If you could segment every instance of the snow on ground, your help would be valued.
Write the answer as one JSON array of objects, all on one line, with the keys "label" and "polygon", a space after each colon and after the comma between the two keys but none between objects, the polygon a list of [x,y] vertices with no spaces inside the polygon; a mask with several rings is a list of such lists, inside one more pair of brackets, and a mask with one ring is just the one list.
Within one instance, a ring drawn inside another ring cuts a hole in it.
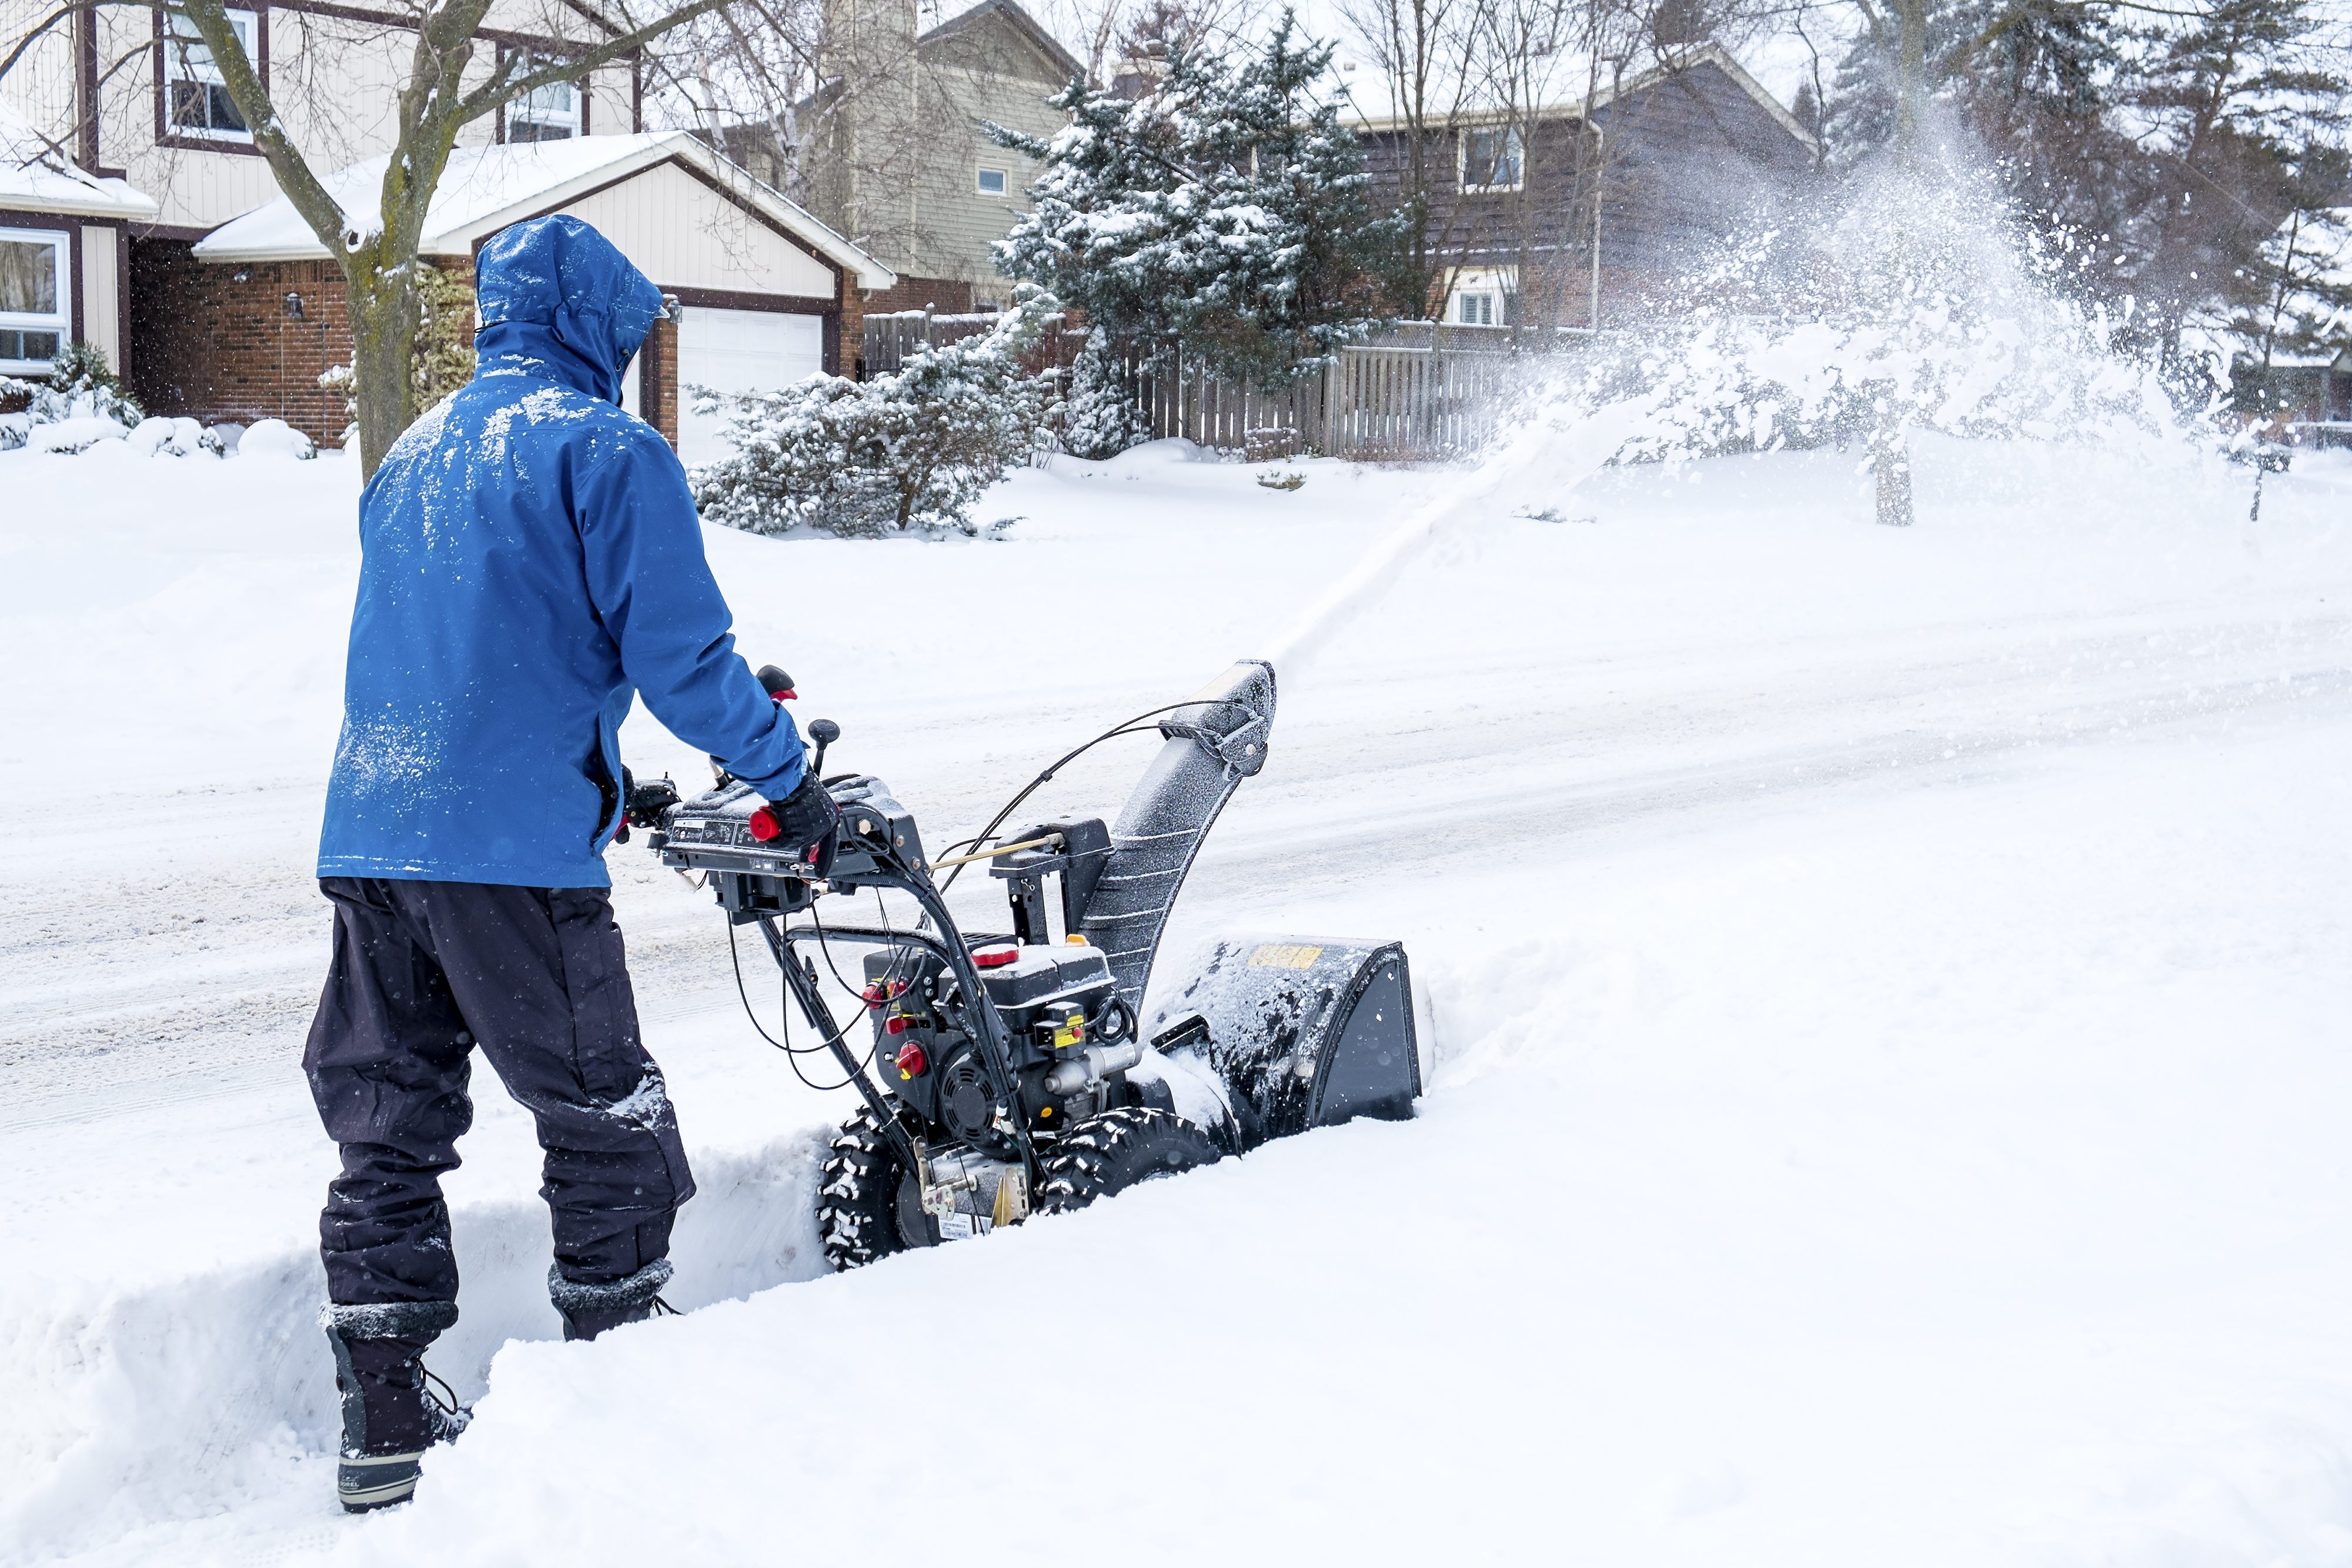
[{"label": "snow on ground", "polygon": [[[0,1558],[30,1563],[745,1562],[828,1550],[1008,1562],[1116,1539],[1131,1561],[1474,1561],[1518,1552],[1605,1563],[2324,1563],[2352,1559],[2352,1060],[2343,1051],[2351,990],[2352,463],[2320,454],[2271,486],[2250,533],[2244,471],[2170,456],[1919,444],[1920,527],[1875,528],[1852,457],[1820,452],[1621,472],[1476,509],[1353,607],[1282,695],[1271,765],[1237,797],[1192,878],[1171,951],[1230,931],[1403,936],[1435,1020],[1419,1120],[1321,1132],[1081,1214],[820,1280],[806,1197],[821,1129],[845,1107],[799,1086],[736,1009],[722,925],[632,845],[611,856],[644,1009],[703,1178],[678,1229],[680,1317],[565,1347],[543,1296],[545,1231],[528,1121],[481,1075],[480,1120],[452,1185],[466,1314],[433,1358],[479,1409],[410,1509],[354,1523],[336,1511],[313,1217],[330,1164],[295,1063],[325,956],[326,912],[308,882],[354,566],[349,464],[0,455],[0,648],[13,670],[0,781],[30,805],[0,852],[0,1170],[14,1198],[0,1317]],[[964,832],[1060,749],[1262,649],[1457,474],[1309,464],[1295,494],[1166,447],[1013,476],[982,517],[1021,517],[1003,542],[709,541],[748,653],[793,671],[808,717],[840,720],[839,759],[888,779],[938,842]],[[1039,811],[1112,810],[1149,750],[1138,741],[1057,779]],[[696,778],[699,763],[640,714],[625,738],[633,767]]]}]

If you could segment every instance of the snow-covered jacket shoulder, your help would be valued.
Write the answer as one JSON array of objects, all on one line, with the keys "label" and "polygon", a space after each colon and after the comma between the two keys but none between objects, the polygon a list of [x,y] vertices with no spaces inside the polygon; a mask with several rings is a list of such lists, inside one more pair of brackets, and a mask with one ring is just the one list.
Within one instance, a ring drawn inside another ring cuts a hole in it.
[{"label": "snow-covered jacket shoulder", "polygon": [[608,886],[602,852],[620,821],[618,730],[638,692],[668,729],[773,798],[790,792],[803,768],[801,737],[734,652],[730,614],[704,556],[700,526],[679,461],[656,432],[615,405],[623,371],[660,308],[660,293],[592,228],[575,219],[551,217],[501,232],[480,253],[477,295],[482,317],[476,380],[421,418],[395,444],[361,497],[362,570],[348,658],[344,720],[329,792],[318,873],[551,886]]}]

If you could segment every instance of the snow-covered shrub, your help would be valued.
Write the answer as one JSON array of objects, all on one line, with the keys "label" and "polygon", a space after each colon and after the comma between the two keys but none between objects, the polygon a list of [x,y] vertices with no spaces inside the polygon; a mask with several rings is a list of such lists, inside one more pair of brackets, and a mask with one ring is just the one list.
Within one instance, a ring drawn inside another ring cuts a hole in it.
[{"label": "snow-covered shrub", "polygon": [[260,420],[246,429],[236,449],[239,457],[258,457],[308,460],[316,456],[315,448],[310,437],[280,420],[272,418]]},{"label": "snow-covered shrub", "polygon": [[[79,453],[99,440],[119,437],[141,422],[142,412],[96,346],[75,342],[53,360],[51,376],[40,382],[0,377],[0,399],[23,400],[22,421],[0,425],[0,447],[28,445],[42,451]],[[71,429],[44,432],[45,428],[63,425]],[[115,426],[110,433],[100,429],[100,423]]]},{"label": "snow-covered shrub", "polygon": [[1095,327],[1075,360],[1064,413],[1063,448],[1074,455],[1089,460],[1106,460],[1151,438],[1151,425],[1136,399],[1115,345],[1105,329]]},{"label": "snow-covered shrub", "polygon": [[219,437],[205,430],[198,421],[186,417],[150,416],[134,428],[127,438],[131,449],[145,456],[190,456],[205,454],[218,456],[224,452]]},{"label": "snow-covered shrub", "polygon": [[722,394],[703,387],[688,388],[698,413],[723,413],[732,455],[693,471],[697,504],[709,520],[755,533],[780,534],[804,524],[845,537],[873,538],[894,532],[962,527],[981,493],[1031,453],[1052,402],[1049,383],[1025,371],[1021,361],[1036,338],[1040,313],[1034,307],[1009,311],[992,332],[914,354],[898,371],[865,382],[818,375],[779,392]]}]

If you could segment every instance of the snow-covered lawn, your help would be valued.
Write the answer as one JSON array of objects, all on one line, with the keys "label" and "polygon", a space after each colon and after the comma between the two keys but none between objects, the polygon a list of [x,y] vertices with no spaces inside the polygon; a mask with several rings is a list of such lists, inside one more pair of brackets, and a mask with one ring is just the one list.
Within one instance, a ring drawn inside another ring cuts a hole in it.
[{"label": "snow-covered lawn", "polygon": [[[0,1166],[12,1200],[0,1302],[0,1557],[113,1563],[1032,1560],[2134,1564],[2343,1563],[2352,1540],[2352,461],[2307,455],[2245,529],[2246,471],[2172,455],[1920,443],[1918,528],[1875,528],[1851,455],[1808,453],[1573,476],[1536,463],[1362,599],[1283,688],[1271,765],[1238,796],[1188,886],[1171,951],[1229,931],[1402,936],[1434,1019],[1421,1118],[1321,1132],[1078,1215],[821,1280],[805,1205],[817,1141],[845,1099],[803,1090],[740,1015],[718,919],[634,845],[611,857],[646,1014],[703,1179],[678,1230],[680,1316],[580,1347],[555,1344],[530,1129],[486,1073],[454,1199],[466,1314],[433,1359],[479,1410],[407,1510],[346,1522],[331,1500],[332,1395],[316,1312],[315,1209],[331,1167],[296,1063],[324,959],[326,912],[308,881],[355,564],[349,464],[0,455],[0,654],[12,671],[0,778],[21,810],[0,857]],[[888,779],[938,842],[964,833],[1060,749],[1267,646],[1396,524],[1467,476],[1310,464],[1296,494],[1164,448],[1014,476],[980,515],[1021,517],[1003,542],[858,544],[709,536],[747,653],[793,671],[803,716],[841,722],[840,760]],[[1039,812],[1112,812],[1148,748],[1139,741],[1058,779]],[[633,767],[693,779],[701,765],[641,714],[625,738]]]}]

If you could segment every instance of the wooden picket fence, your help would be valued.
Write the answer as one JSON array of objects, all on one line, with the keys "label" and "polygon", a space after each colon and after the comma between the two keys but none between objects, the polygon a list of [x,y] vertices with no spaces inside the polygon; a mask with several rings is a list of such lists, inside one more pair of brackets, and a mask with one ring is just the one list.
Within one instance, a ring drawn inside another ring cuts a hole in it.
[{"label": "wooden picket fence", "polygon": [[1509,396],[1527,369],[1526,360],[1481,344],[1474,348],[1349,345],[1324,371],[1286,390],[1271,392],[1211,376],[1174,350],[1129,368],[1138,405],[1149,413],[1154,437],[1181,437],[1205,447],[1241,454],[1253,460],[1284,457],[1309,450],[1327,455],[1386,460],[1440,458],[1475,450],[1493,439]]},{"label": "wooden picket fence", "polygon": [[[1286,389],[1271,391],[1212,376],[1176,349],[1130,360],[1124,369],[1138,406],[1148,413],[1154,438],[1178,437],[1254,460],[1276,459],[1311,451],[1327,455],[1402,461],[1446,457],[1474,450],[1494,438],[1509,396],[1530,364],[1508,329],[1411,321],[1362,344],[1342,348],[1324,370]],[[946,315],[916,310],[865,318],[866,373],[896,371],[910,355],[990,329],[998,319],[992,314]],[[1050,332],[1045,368],[1066,371],[1084,339],[1083,332]]]},{"label": "wooden picket fence", "polygon": [[941,314],[925,308],[865,317],[864,362],[866,375],[896,372],[908,358],[929,348],[940,347],[990,330],[1000,318],[994,313]]}]

